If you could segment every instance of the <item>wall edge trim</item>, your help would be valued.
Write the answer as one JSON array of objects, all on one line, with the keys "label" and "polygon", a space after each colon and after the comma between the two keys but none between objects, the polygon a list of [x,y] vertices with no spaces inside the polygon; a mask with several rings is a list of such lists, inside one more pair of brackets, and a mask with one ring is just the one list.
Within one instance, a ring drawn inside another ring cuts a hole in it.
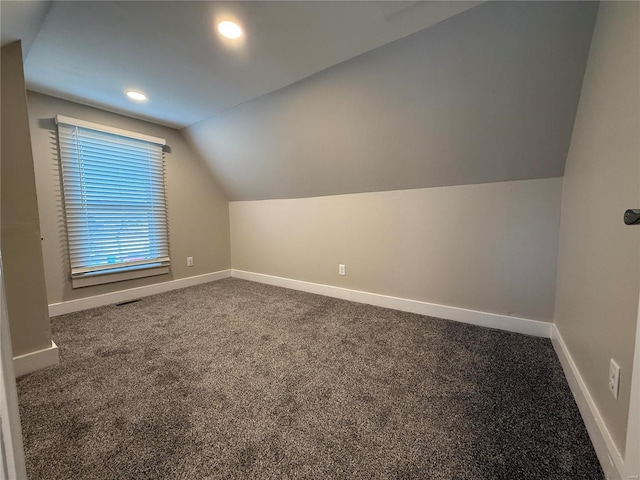
[{"label": "wall edge trim", "polygon": [[131,288],[109,293],[56,303],[49,304],[49,316],[53,317],[65,314],[97,307],[135,299],[169,291],[179,289],[223,279],[231,276],[231,270],[227,269],[219,271],[173,280],[140,287]]},{"label": "wall edge trim", "polygon": [[376,306],[441,318],[449,320],[546,338],[550,338],[552,323],[503,315],[419,301],[333,286],[280,277],[258,273],[232,269],[231,277],[313,293]]},{"label": "wall edge trim", "polygon": [[58,347],[52,339],[51,345],[47,348],[13,357],[14,371],[16,378],[59,363],[59,358]]},{"label": "wall edge trim", "polygon": [[570,388],[578,407],[599,460],[603,468],[607,480],[624,479],[623,473],[625,469],[623,458],[615,443],[585,382],[565,342],[556,325],[553,324],[551,330],[551,341],[562,366]]}]

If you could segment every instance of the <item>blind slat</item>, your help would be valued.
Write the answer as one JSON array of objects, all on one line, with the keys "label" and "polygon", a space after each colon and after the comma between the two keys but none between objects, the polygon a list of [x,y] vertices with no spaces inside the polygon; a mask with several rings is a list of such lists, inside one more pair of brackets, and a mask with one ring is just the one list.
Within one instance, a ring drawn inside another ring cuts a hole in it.
[{"label": "blind slat", "polygon": [[[97,165],[84,162],[82,171],[79,170],[75,171],[67,172],[67,176],[73,176],[77,177],[81,175],[84,176],[91,174],[100,175],[104,174],[117,177],[126,178],[131,174],[137,177],[147,178],[149,176],[161,176],[165,173],[160,167],[156,167],[152,165],[146,165],[143,171],[138,167],[133,165],[129,166],[122,166],[119,170],[115,171],[111,168],[101,165]],[[121,163],[127,159],[114,159],[112,163]]]}]

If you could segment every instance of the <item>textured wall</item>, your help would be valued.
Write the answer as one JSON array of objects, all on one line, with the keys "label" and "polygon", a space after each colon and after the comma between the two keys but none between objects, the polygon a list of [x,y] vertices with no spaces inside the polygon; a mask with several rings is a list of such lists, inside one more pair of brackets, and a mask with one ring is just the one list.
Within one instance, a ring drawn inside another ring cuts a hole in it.
[{"label": "textured wall", "polygon": [[562,176],[597,8],[596,2],[493,2],[479,6],[422,31],[345,62],[288,87],[246,103],[183,130],[187,139],[206,159],[233,200],[304,197],[337,194],[491,182]]},{"label": "textured wall", "polygon": [[[623,213],[627,208],[640,208],[640,119],[640,8],[638,2],[603,2],[600,7],[565,172],[561,222],[555,321],[618,447],[624,452],[639,292],[640,288],[639,253],[640,228],[625,226],[622,221]],[[611,356],[622,366],[619,397],[616,401],[608,390],[608,369]]]},{"label": "textured wall", "polygon": [[[546,321],[553,318],[560,200],[562,179],[547,179],[296,199],[230,202],[232,266],[237,269],[446,305]],[[347,276],[338,276],[338,263],[347,264]]]},{"label": "textured wall", "polygon": [[[29,92],[28,98],[41,226],[43,237],[43,248],[49,304],[89,296],[227,269],[230,265],[228,211],[227,200],[213,180],[206,167],[188,148],[178,131],[172,129],[35,93]],[[172,152],[165,155],[166,169],[166,190],[169,222],[170,250],[172,265],[171,274],[76,289],[71,288],[65,227],[63,215],[58,155],[56,147],[56,131],[53,119],[56,114],[117,127],[167,139]],[[194,256],[194,267],[186,267],[186,256]]]},{"label": "textured wall", "polygon": [[13,355],[16,356],[51,347],[51,333],[47,308],[47,293],[45,289],[43,259],[40,236],[39,216],[29,126],[27,103],[22,64],[22,55],[20,43],[16,42],[1,48],[2,89],[1,96],[1,189],[1,245],[7,303],[11,334]]}]

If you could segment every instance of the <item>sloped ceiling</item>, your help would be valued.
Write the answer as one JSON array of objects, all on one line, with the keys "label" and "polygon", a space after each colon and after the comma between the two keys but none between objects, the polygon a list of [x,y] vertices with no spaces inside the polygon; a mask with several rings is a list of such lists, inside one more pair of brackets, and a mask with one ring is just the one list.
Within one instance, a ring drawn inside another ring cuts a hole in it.
[{"label": "sloped ceiling", "polygon": [[[144,1],[54,1],[26,59],[24,67],[27,87],[31,90],[111,110],[179,128],[195,123],[234,106],[291,84],[328,67],[415,32],[476,5],[482,2],[450,2],[300,1],[278,2]],[[215,25],[222,19],[233,19],[243,26],[246,35],[235,42],[217,36]],[[150,100],[141,104],[132,102],[123,95],[125,89],[139,89],[146,93]],[[3,26],[13,23],[13,19],[3,17]]]},{"label": "sloped ceiling", "polygon": [[[185,129],[182,133],[207,162],[233,201],[301,197],[492,182],[562,176],[568,150],[597,10],[596,2],[499,2],[485,3],[431,27],[327,69],[293,85],[245,103]],[[469,215],[480,206],[470,205]]]},{"label": "sloped ceiling", "polygon": [[[1,1],[2,41],[16,37],[32,43],[25,60],[26,85],[32,90],[183,129],[183,135],[208,164],[231,200],[286,198],[555,177],[563,173],[597,9],[597,2],[240,2],[143,1],[39,2],[30,9],[6,0]],[[240,43],[223,42],[214,32],[215,23],[222,18],[238,20],[248,33]],[[122,95],[126,88],[143,89],[150,101],[136,105]]]}]

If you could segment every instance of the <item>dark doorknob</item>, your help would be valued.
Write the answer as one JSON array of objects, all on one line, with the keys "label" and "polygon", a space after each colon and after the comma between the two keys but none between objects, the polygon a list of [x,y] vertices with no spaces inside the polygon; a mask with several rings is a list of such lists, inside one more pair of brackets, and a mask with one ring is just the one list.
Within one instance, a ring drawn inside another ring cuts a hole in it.
[{"label": "dark doorknob", "polygon": [[626,225],[639,225],[640,223],[640,209],[629,209],[625,211],[624,217],[624,221]]}]

